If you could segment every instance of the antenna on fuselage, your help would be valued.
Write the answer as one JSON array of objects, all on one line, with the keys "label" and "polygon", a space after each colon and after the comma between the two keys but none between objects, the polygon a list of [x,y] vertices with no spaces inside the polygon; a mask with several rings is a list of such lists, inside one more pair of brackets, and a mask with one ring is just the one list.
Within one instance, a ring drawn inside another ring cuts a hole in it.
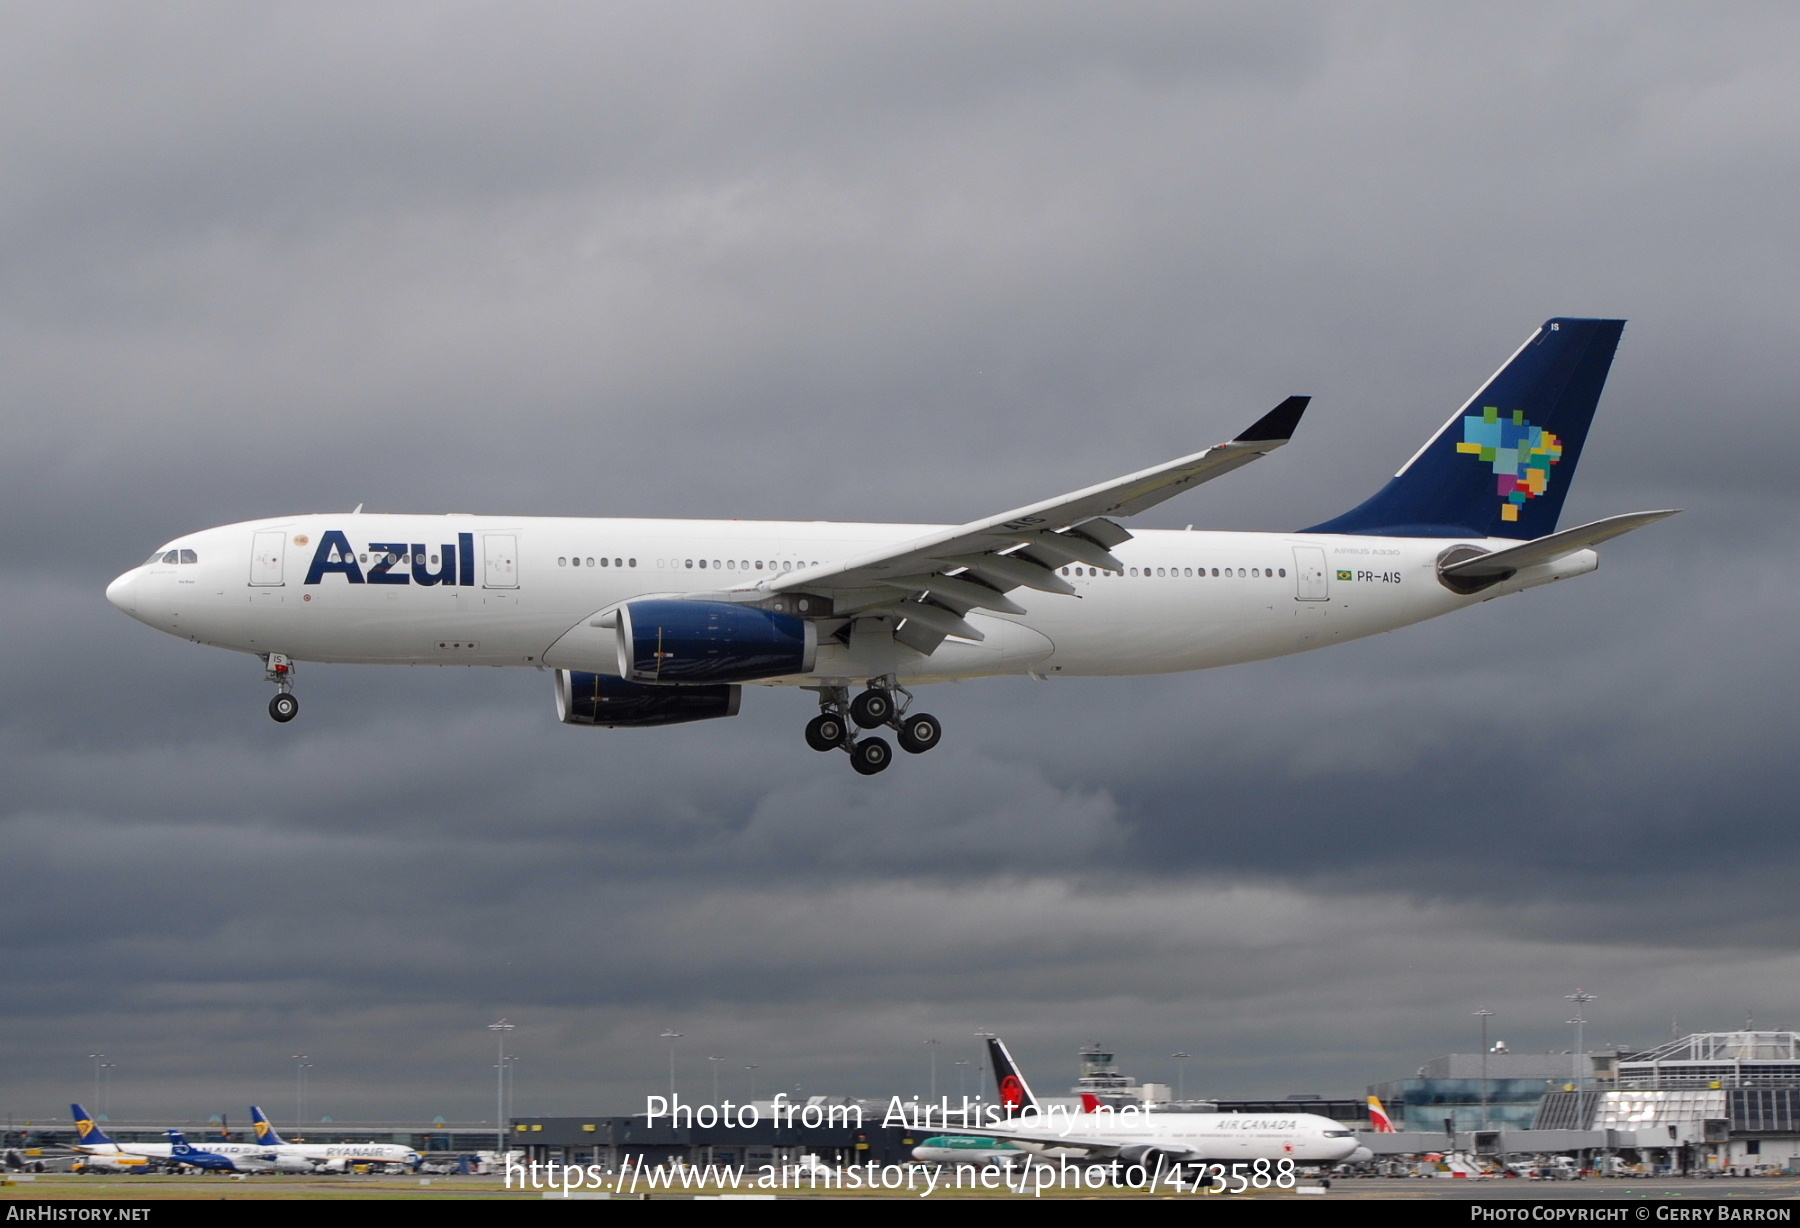
[{"label": "antenna on fuselage", "polygon": [[359,502],[350,514],[359,514],[363,511],[364,504]]}]

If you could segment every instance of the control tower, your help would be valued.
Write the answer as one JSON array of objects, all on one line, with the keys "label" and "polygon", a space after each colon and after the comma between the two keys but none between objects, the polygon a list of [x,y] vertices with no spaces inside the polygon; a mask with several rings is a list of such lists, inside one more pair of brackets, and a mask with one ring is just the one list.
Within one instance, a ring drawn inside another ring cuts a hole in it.
[{"label": "control tower", "polygon": [[1138,1081],[1119,1072],[1115,1053],[1103,1047],[1096,1041],[1084,1046],[1079,1052],[1081,1075],[1070,1091],[1075,1095],[1091,1094],[1106,1102],[1117,1100],[1139,1101],[1143,1098]]}]

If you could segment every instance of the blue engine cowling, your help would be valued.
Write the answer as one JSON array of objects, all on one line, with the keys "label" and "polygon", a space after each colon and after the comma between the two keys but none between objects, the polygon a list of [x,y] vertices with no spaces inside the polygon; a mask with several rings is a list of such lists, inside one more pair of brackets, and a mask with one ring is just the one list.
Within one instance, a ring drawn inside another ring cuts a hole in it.
[{"label": "blue engine cowling", "polygon": [[648,727],[735,716],[741,703],[741,688],[735,685],[647,686],[608,675],[558,670],[554,678],[559,719],[568,724],[608,727]]},{"label": "blue engine cowling", "polygon": [[620,674],[639,683],[680,684],[741,682],[812,672],[817,652],[817,628],[805,619],[751,606],[721,602],[650,599],[627,603],[619,609],[617,626]]}]

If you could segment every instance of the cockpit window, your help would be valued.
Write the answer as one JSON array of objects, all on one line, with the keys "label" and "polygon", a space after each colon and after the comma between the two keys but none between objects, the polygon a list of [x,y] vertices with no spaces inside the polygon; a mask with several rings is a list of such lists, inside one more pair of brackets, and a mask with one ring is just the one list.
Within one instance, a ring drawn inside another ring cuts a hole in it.
[{"label": "cockpit window", "polygon": [[163,554],[160,561],[164,564],[175,564],[179,562],[179,550],[170,550]]},{"label": "cockpit window", "polygon": [[198,561],[196,552],[191,549],[181,549],[179,552],[179,562],[182,564],[197,564]]},{"label": "cockpit window", "polygon": [[1341,1138],[1354,1137],[1354,1132],[1349,1130],[1327,1130],[1322,1132],[1324,1137]]},{"label": "cockpit window", "polygon": [[154,552],[145,562],[145,566],[155,565],[161,562],[162,558],[162,552]]}]

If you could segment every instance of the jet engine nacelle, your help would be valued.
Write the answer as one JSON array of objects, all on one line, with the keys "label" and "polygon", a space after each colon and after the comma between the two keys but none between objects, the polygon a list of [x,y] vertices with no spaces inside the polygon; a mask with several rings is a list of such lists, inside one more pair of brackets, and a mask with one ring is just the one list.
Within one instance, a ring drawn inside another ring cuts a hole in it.
[{"label": "jet engine nacelle", "polygon": [[741,687],[733,685],[652,686],[631,682],[610,675],[558,670],[554,678],[558,718],[566,724],[608,727],[644,727],[666,725],[733,716],[738,713],[741,700]]},{"label": "jet engine nacelle", "polygon": [[726,602],[649,599],[627,603],[617,610],[619,673],[626,680],[652,684],[735,683],[811,672],[817,653],[817,628],[808,620],[771,610]]},{"label": "jet engine nacelle", "polygon": [[1179,1148],[1174,1149],[1153,1145],[1135,1145],[1122,1148],[1119,1153],[1119,1159],[1130,1165],[1141,1165],[1148,1169],[1155,1169],[1160,1162],[1164,1169],[1172,1169],[1193,1159],[1192,1152]]}]

